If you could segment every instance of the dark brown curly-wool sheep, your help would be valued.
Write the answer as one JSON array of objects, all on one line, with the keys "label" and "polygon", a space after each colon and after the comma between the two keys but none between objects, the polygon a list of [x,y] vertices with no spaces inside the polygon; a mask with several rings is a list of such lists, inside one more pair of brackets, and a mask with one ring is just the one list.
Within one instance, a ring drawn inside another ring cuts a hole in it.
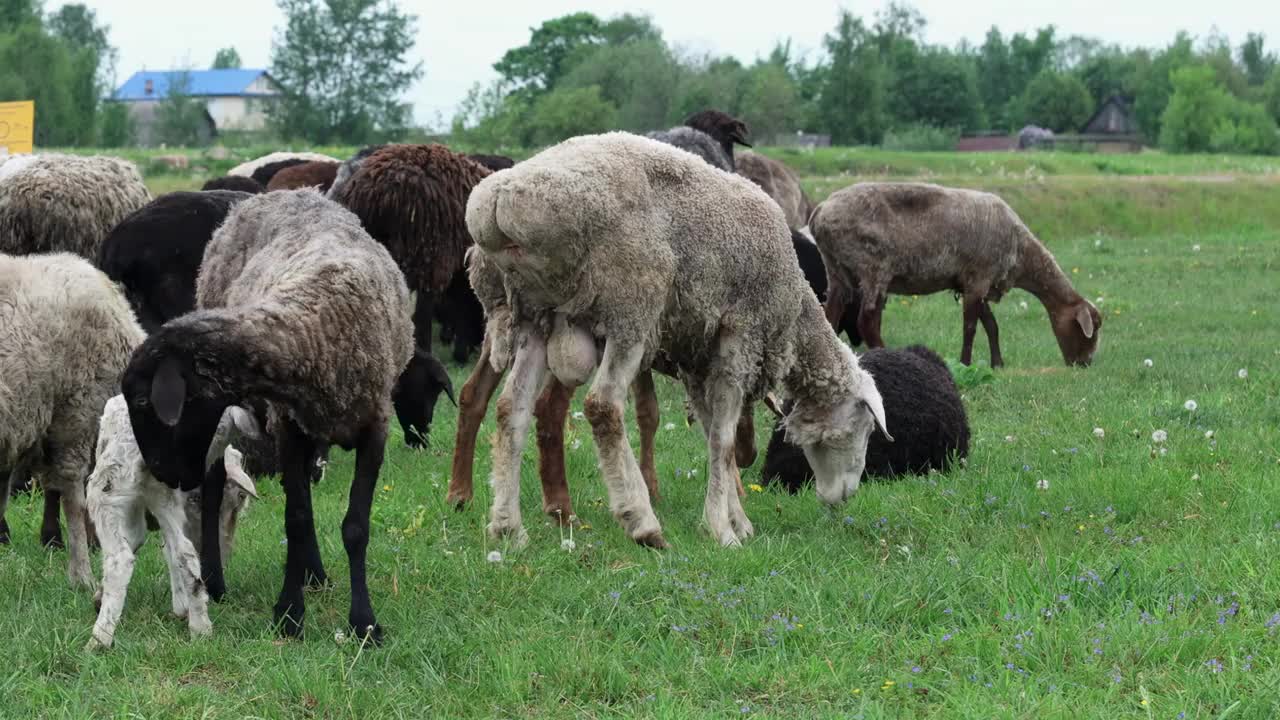
[{"label": "dark brown curly-wool sheep", "polygon": [[694,113],[685,119],[684,125],[701,131],[709,135],[719,143],[732,165],[734,161],[734,145],[738,144],[747,147],[752,147],[748,140],[750,133],[746,123],[722,111],[712,109],[708,109]]},{"label": "dark brown curly-wool sheep", "polygon": [[511,158],[503,155],[483,154],[466,154],[467,158],[485,167],[491,171],[495,171],[512,168],[516,162]]},{"label": "dark brown curly-wool sheep", "polygon": [[222,177],[210,179],[201,187],[201,191],[225,190],[258,194],[266,192],[266,188],[260,183],[247,176],[228,175]]},{"label": "dark brown curly-wool sheep", "polygon": [[466,203],[473,187],[490,173],[486,168],[439,144],[398,144],[386,147],[368,156],[331,198],[357,214],[368,234],[385,246],[400,267],[411,290],[419,293],[415,317],[415,339],[422,348],[430,350],[432,303],[446,291],[455,274],[463,268],[464,255],[472,241],[465,222]]},{"label": "dark brown curly-wool sheep", "polygon": [[287,167],[281,170],[274,175],[266,187],[266,191],[289,190],[310,187],[316,187],[323,193],[327,192],[335,180],[340,163],[324,161],[313,161]]},{"label": "dark brown curly-wool sheep", "polygon": [[[888,427],[892,428],[892,443],[878,430],[873,432],[868,442],[864,472],[868,477],[891,478],[906,474],[922,474],[934,469],[944,473],[955,460],[968,456],[970,432],[965,407],[945,361],[927,347],[917,345],[899,349],[874,349],[858,356],[859,365],[871,374],[883,399]],[[766,453],[762,477],[766,483],[777,483],[794,493],[814,477],[802,448],[785,440],[785,421],[781,419],[775,425]],[[783,413],[790,413],[790,401],[783,406]]]},{"label": "dark brown curly-wool sheep", "polygon": [[101,243],[116,224],[152,199],[135,165],[123,159],[105,156],[79,156],[48,153],[10,158],[0,166],[0,252],[15,255],[58,252],[72,252],[92,262],[96,260]]}]

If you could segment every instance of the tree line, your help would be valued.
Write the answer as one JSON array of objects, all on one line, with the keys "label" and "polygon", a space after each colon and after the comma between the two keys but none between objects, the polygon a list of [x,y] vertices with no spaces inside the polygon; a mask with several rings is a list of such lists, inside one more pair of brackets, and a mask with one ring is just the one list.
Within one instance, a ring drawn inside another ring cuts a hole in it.
[{"label": "tree line", "polygon": [[1197,41],[1183,31],[1164,48],[1125,48],[1080,35],[1062,36],[1050,25],[1029,33],[1006,34],[993,25],[979,45],[966,41],[950,47],[924,42],[927,20],[912,6],[896,2],[869,19],[842,9],[816,60],[797,56],[790,42],[780,43],[748,65],[732,57],[685,53],[671,46],[648,17],[625,14],[605,19],[584,11],[552,19],[533,29],[528,44],[508,50],[494,66],[498,80],[471,88],[452,123],[453,134],[485,147],[527,147],[548,144],[573,135],[615,128],[636,131],[669,127],[696,110],[713,106],[745,119],[762,141],[798,131],[829,134],[834,144],[948,150],[959,133],[989,130],[1011,132],[1030,125],[1076,134],[1106,99],[1118,94],[1129,101],[1146,141],[1176,152],[1280,152],[1280,66],[1260,34],[1250,34],[1239,47],[1217,32]]},{"label": "tree line", "polygon": [[[452,121],[451,132],[458,142],[493,149],[543,146],[577,134],[616,129],[643,131],[673,126],[695,110],[714,107],[744,118],[762,143],[799,131],[828,134],[837,145],[874,145],[902,149],[950,149],[959,133],[989,130],[1011,133],[1029,124],[1072,134],[1113,94],[1129,100],[1146,141],[1174,152],[1280,153],[1280,63],[1261,35],[1252,32],[1237,46],[1216,31],[1198,40],[1183,31],[1162,48],[1125,48],[1080,35],[1060,36],[1053,26],[1007,35],[993,25],[979,45],[964,40],[952,48],[924,41],[927,20],[912,6],[895,2],[869,19],[842,9],[815,57],[801,57],[788,40],[748,64],[728,56],[685,52],[669,44],[651,18],[627,13],[605,19],[584,11],[551,19],[532,29],[528,43],[508,50],[494,66],[499,79],[472,87]],[[275,0],[285,19],[273,37],[270,71],[284,93],[269,109],[271,135],[279,139],[317,144],[399,140],[412,130],[412,109],[402,96],[425,70],[412,56],[417,17],[402,11],[395,0]],[[36,100],[36,143],[40,146],[117,146],[130,143],[132,124],[125,105],[103,101],[114,90],[117,52],[93,11],[76,2],[45,13],[39,0],[0,0],[0,100]],[[157,110],[159,139],[170,144],[195,144],[204,118],[203,101],[186,95],[182,76]],[[240,67],[240,55],[231,47],[218,51],[211,68]]]}]

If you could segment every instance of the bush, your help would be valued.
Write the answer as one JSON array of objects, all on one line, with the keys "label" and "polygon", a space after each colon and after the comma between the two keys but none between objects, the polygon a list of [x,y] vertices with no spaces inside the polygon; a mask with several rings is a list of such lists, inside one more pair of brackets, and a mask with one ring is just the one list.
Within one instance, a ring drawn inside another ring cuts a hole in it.
[{"label": "bush", "polygon": [[883,149],[897,151],[953,151],[959,138],[959,132],[954,129],[915,124],[906,126],[891,130],[886,133],[882,142]]},{"label": "bush", "polygon": [[1161,118],[1160,146],[1171,152],[1184,153],[1209,151],[1213,144],[1216,131],[1219,143],[1225,139],[1226,132],[1219,129],[1223,122],[1229,120],[1228,113],[1233,100],[1218,83],[1213,69],[1204,64],[1180,68],[1172,73],[1171,79],[1174,92]]},{"label": "bush", "polygon": [[617,109],[603,97],[599,85],[577,88],[557,89],[540,97],[534,104],[530,121],[533,142],[538,145],[550,145],[570,137],[607,131],[616,125]]},{"label": "bush", "polygon": [[1078,132],[1093,112],[1093,99],[1084,83],[1074,75],[1044,69],[1027,86],[1021,102],[1025,122],[1050,129],[1057,133]]},{"label": "bush", "polygon": [[1219,120],[1210,137],[1210,149],[1217,152],[1272,155],[1280,151],[1280,134],[1274,121],[1262,105],[1235,100],[1231,104],[1228,116]]}]

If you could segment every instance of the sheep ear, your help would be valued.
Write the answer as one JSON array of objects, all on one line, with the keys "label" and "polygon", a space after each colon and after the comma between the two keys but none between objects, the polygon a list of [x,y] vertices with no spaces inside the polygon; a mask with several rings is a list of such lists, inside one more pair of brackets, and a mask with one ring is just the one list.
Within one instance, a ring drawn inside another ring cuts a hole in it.
[{"label": "sheep ear", "polygon": [[237,432],[244,436],[254,439],[261,439],[263,434],[260,426],[255,417],[245,409],[238,406],[230,406],[229,411],[231,420]]},{"label": "sheep ear", "polygon": [[442,386],[442,389],[456,408],[457,404],[451,379],[447,371],[441,362],[431,354],[420,350],[415,350],[416,355],[425,363],[430,377]]},{"label": "sheep ear", "polygon": [[224,452],[224,462],[227,478],[254,498],[258,499],[255,483],[243,468],[243,454],[232,446],[228,445]]},{"label": "sheep ear", "polygon": [[152,379],[150,396],[150,400],[154,411],[161,422],[170,427],[175,426],[181,418],[185,402],[186,384],[177,360],[167,356],[161,363]]},{"label": "sheep ear", "polygon": [[875,421],[885,436],[891,443],[894,439],[887,429],[887,425],[882,397],[877,388],[873,384],[869,384],[862,400],[863,404],[868,408],[872,414]]},{"label": "sheep ear", "polygon": [[1078,308],[1076,312],[1075,318],[1086,338],[1093,338],[1095,330],[1093,319],[1088,305],[1082,303]]}]

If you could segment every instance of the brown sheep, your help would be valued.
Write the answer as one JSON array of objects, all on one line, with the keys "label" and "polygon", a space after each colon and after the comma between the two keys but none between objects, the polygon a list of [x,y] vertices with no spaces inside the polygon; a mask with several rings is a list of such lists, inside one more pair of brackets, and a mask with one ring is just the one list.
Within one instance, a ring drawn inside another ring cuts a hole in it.
[{"label": "brown sheep", "polygon": [[322,161],[311,161],[282,169],[273,176],[266,186],[267,191],[288,190],[299,189],[309,187],[318,187],[321,193],[327,193],[335,178],[340,164],[336,162]]},{"label": "brown sheep", "polygon": [[1044,303],[1066,364],[1088,366],[1098,348],[1102,316],[1092,304],[1075,291],[1049,251],[1001,198],[991,193],[919,183],[858,183],[833,194],[814,211],[810,224],[826,265],[829,282],[827,306],[828,319],[839,326],[845,299],[860,291],[862,300],[857,327],[868,347],[885,347],[879,328],[887,294],[928,294],[952,289],[964,300],[964,334],[961,363],[970,364],[977,323],[980,319],[989,339],[992,367],[1003,366],[996,322],[988,303],[997,302],[1011,287],[1027,290]]}]

